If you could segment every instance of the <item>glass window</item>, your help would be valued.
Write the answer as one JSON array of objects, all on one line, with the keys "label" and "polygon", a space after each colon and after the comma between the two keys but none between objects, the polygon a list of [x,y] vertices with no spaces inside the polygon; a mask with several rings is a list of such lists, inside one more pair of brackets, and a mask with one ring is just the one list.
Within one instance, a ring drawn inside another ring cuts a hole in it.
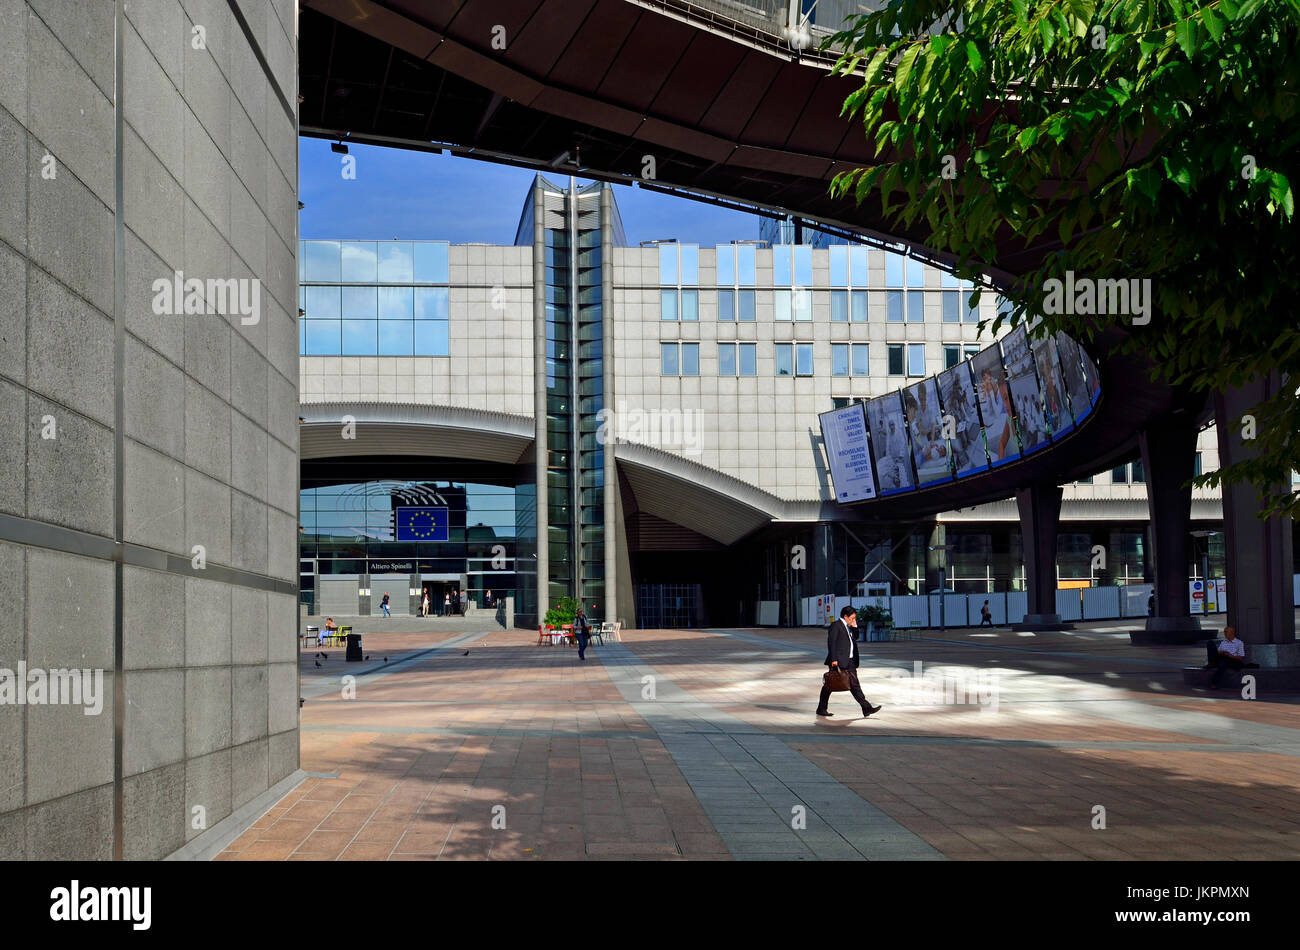
[{"label": "glass window", "polygon": [[737,283],[741,286],[754,286],[756,282],[755,269],[755,247],[751,243],[750,244],[736,245],[737,259]]},{"label": "glass window", "polygon": [[449,322],[440,321],[416,321],[415,326],[415,356],[449,356]]},{"label": "glass window", "polygon": [[797,375],[804,376],[811,376],[813,373],[813,344],[809,343],[800,343],[796,345],[797,367]]},{"label": "glass window", "polygon": [[694,289],[681,290],[681,320],[686,321],[698,321],[699,317],[698,290]]},{"label": "glass window", "polygon": [[354,319],[344,319],[341,326],[342,330],[342,355],[361,355],[372,356],[377,354],[377,322],[374,318],[366,320]]},{"label": "glass window", "polygon": [[678,290],[661,290],[661,319],[674,321],[678,320]]},{"label": "glass window", "polygon": [[752,290],[740,290],[738,298],[738,319],[742,322],[755,322],[756,318],[756,307],[755,298],[756,292]]},{"label": "glass window", "polygon": [[718,320],[723,321],[734,321],[736,317],[735,312],[735,290],[720,290],[718,293]]},{"label": "glass window", "polygon": [[378,243],[378,252],[379,264],[378,269],[379,281],[385,283],[411,283],[414,278],[413,253],[413,243],[408,241]]},{"label": "glass window", "polygon": [[848,322],[848,291],[844,290],[832,290],[830,295],[831,311],[831,322]]},{"label": "glass window", "polygon": [[962,347],[959,345],[949,345],[945,344],[943,348],[944,352],[944,369],[950,369],[962,361]]},{"label": "glass window", "polygon": [[340,317],[340,289],[335,286],[326,287],[318,286],[307,286],[306,291],[306,316],[311,319],[327,319]]},{"label": "glass window", "polygon": [[864,323],[868,321],[868,291],[862,290],[854,290],[851,295],[852,301],[852,314],[853,322],[857,322]]},{"label": "glass window", "polygon": [[852,374],[855,376],[869,376],[869,344],[853,344],[852,349]]},{"label": "glass window", "polygon": [[736,285],[735,276],[735,249],[733,245],[718,245],[716,249],[716,260],[717,280],[718,286],[732,286]]},{"label": "glass window", "polygon": [[885,286],[890,287],[903,287],[903,258],[893,252],[885,251]]},{"label": "glass window", "polygon": [[1202,452],[1195,452],[1194,471],[1194,476],[1200,476],[1202,473]]},{"label": "glass window", "polygon": [[981,347],[977,344],[965,345],[963,348],[963,354],[965,359],[969,359],[972,358],[979,353]]},{"label": "glass window", "polygon": [[959,284],[955,275],[948,271],[941,271],[941,286],[945,288],[958,288]]},{"label": "glass window", "polygon": [[411,319],[413,315],[413,288],[409,287],[380,287],[378,291],[379,315],[381,319]]},{"label": "glass window", "polygon": [[418,283],[449,283],[449,244],[445,242],[419,242],[414,245],[414,280]]},{"label": "glass window", "polygon": [[909,290],[907,293],[907,322],[919,323],[924,321],[924,307],[925,293],[922,291],[913,291]]},{"label": "glass window", "polygon": [[848,287],[848,245],[834,245],[829,248],[830,278],[830,286],[835,287]]},{"label": "glass window", "polygon": [[340,270],[340,242],[334,241],[304,241],[306,262],[305,269],[305,280],[312,281],[337,282],[341,279]]},{"label": "glass window", "polygon": [[888,344],[888,371],[890,375],[902,375],[904,370],[904,348],[902,344]]},{"label": "glass window", "polygon": [[1111,477],[1112,484],[1127,484],[1128,480],[1128,473],[1127,466],[1119,466],[1112,470]]},{"label": "glass window", "polygon": [[963,307],[965,315],[964,321],[968,323],[979,323],[979,309],[978,304],[971,306],[970,302],[970,298],[973,292],[963,292]]},{"label": "glass window", "polygon": [[848,376],[850,371],[850,349],[849,344],[832,343],[832,376]]},{"label": "glass window", "polygon": [[742,343],[737,345],[739,346],[739,374],[742,376],[757,376],[756,363],[756,343]]},{"label": "glass window", "polygon": [[445,320],[449,319],[449,288],[428,288],[418,287],[414,289],[415,319],[428,319]]},{"label": "glass window", "polygon": [[775,315],[774,319],[779,322],[787,322],[791,320],[791,290],[777,290],[774,294],[774,305]]},{"label": "glass window", "polygon": [[1093,484],[1093,479],[1092,475],[1087,477],[1078,479],[1076,483],[1082,485],[1088,485]]},{"label": "glass window", "polygon": [[699,282],[698,273],[698,253],[699,249],[697,245],[680,245],[680,283],[684,286],[697,286]]},{"label": "glass window", "polygon": [[941,294],[942,304],[942,321],[946,323],[959,323],[961,319],[960,308],[960,293],[955,291],[946,291]]},{"label": "glass window", "polygon": [[794,370],[793,361],[793,345],[789,343],[776,343],[775,348],[775,369],[776,375],[793,375]]},{"label": "glass window", "polygon": [[794,286],[808,288],[812,287],[812,249],[810,245],[797,245],[793,248],[794,262]]},{"label": "glass window", "polygon": [[402,356],[408,356],[413,355],[413,323],[409,321],[387,321],[381,320],[377,323],[379,334],[379,355]]},{"label": "glass window", "polygon": [[903,292],[898,290],[886,291],[886,322],[899,323],[903,322]]},{"label": "glass window", "polygon": [[920,343],[908,344],[908,375],[914,377],[920,377],[925,375],[925,359],[924,344]]},{"label": "glass window", "polygon": [[719,343],[718,348],[718,371],[720,376],[736,376],[736,345],[731,343]]},{"label": "glass window", "polygon": [[319,320],[305,319],[303,323],[305,344],[304,351],[305,355],[340,355],[340,320]]},{"label": "glass window", "polygon": [[908,257],[906,260],[906,268],[907,286],[913,288],[920,288],[924,287],[924,272],[925,268],[923,262],[914,258]]},{"label": "glass window", "polygon": [[791,254],[791,247],[787,245],[777,245],[772,248],[773,253],[774,271],[773,285],[777,287],[790,287],[792,283]]},{"label": "glass window", "polygon": [[867,247],[854,245],[850,247],[849,253],[850,273],[851,286],[865,288],[869,286],[868,260]]},{"label": "glass window", "polygon": [[1134,483],[1145,483],[1145,474],[1143,464],[1140,460],[1131,463],[1131,481]]},{"label": "glass window", "polygon": [[665,243],[658,245],[659,257],[659,284],[676,286],[678,282],[678,247],[675,243],[669,244]]},{"label": "glass window", "polygon": [[341,316],[346,319],[376,318],[378,314],[377,293],[375,286],[343,286],[341,290],[342,301],[341,306]]},{"label": "glass window", "polygon": [[682,343],[681,348],[682,366],[681,371],[684,376],[699,376],[699,343]]},{"label": "glass window", "polygon": [[675,343],[661,343],[661,375],[674,376],[679,375],[678,360],[678,345]]},{"label": "glass window", "polygon": [[341,242],[341,280],[363,283],[373,283],[377,281],[378,265],[376,242]]},{"label": "glass window", "polygon": [[791,307],[795,321],[808,322],[812,320],[812,292],[806,286],[793,289],[791,296]]}]

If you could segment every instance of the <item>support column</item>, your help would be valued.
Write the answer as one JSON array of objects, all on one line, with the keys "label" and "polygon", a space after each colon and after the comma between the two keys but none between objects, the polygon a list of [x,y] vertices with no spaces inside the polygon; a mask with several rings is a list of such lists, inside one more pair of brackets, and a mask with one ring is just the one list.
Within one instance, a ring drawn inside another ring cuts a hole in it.
[{"label": "support column", "polygon": [[1012,630],[1053,630],[1070,629],[1073,624],[1063,623],[1056,609],[1057,574],[1056,569],[1057,535],[1062,495],[1060,486],[1053,484],[1038,484],[1016,491],[1016,500],[1020,518],[1028,604],[1026,616],[1021,623],[1012,625]]},{"label": "support column", "polygon": [[1154,566],[1155,613],[1147,618],[1144,629],[1130,631],[1131,643],[1149,645],[1194,643],[1205,638],[1198,619],[1190,615],[1187,568],[1187,541],[1190,524],[1191,480],[1194,476],[1195,452],[1198,428],[1191,411],[1169,415],[1157,425],[1138,434],[1145,475],[1150,524],[1149,534]]},{"label": "support column", "polygon": [[[1263,508],[1258,491],[1249,484],[1224,484],[1222,491],[1226,555],[1226,576],[1228,621],[1247,644],[1248,658],[1266,668],[1300,666],[1300,644],[1296,643],[1292,583],[1293,566],[1291,518],[1260,519],[1257,514]],[[1258,451],[1254,440],[1243,439],[1243,418],[1255,405],[1277,392],[1280,384],[1276,372],[1265,379],[1215,396],[1215,412],[1221,467],[1257,456]]]}]

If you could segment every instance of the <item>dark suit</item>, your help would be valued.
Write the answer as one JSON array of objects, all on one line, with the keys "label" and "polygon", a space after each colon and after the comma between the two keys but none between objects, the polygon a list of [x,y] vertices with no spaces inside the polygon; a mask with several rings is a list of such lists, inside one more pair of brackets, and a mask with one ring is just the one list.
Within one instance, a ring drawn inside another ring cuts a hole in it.
[{"label": "dark suit", "polygon": [[[857,675],[860,657],[853,638],[853,629],[847,626],[843,619],[837,619],[827,628],[827,654],[824,664],[829,668],[833,662],[848,673],[850,681],[850,693],[862,708],[865,716],[870,704],[863,694]],[[827,706],[831,691],[824,683],[821,692],[817,711],[823,713],[828,711]]]}]

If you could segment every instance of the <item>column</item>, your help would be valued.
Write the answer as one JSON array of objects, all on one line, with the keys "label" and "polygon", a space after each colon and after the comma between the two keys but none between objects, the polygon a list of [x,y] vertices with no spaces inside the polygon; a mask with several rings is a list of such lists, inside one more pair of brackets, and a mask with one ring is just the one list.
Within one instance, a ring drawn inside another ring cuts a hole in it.
[{"label": "column", "polygon": [[1039,484],[1017,490],[1016,499],[1020,518],[1028,604],[1026,616],[1021,623],[1013,625],[1013,629],[1069,629],[1071,625],[1063,622],[1056,610],[1056,557],[1057,533],[1062,493],[1061,487],[1054,484]]}]

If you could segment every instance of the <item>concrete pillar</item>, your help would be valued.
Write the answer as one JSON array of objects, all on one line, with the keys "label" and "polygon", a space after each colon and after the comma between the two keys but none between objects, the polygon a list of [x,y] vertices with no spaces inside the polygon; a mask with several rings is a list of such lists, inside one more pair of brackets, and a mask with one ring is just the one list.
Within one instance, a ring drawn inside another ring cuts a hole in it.
[{"label": "concrete pillar", "polygon": [[1150,522],[1149,527],[1150,548],[1154,562],[1155,613],[1148,617],[1144,629],[1130,632],[1131,641],[1136,644],[1166,644],[1191,643],[1205,638],[1198,619],[1190,616],[1187,568],[1187,542],[1190,520],[1191,492],[1198,427],[1191,411],[1169,415],[1157,425],[1138,434],[1145,474]]},{"label": "concrete pillar", "polygon": [[[1296,643],[1292,586],[1293,564],[1291,518],[1260,519],[1257,514],[1264,508],[1258,491],[1249,484],[1224,484],[1222,491],[1226,554],[1226,575],[1228,622],[1246,643],[1250,658],[1264,667],[1300,666],[1300,645]],[[1215,411],[1221,467],[1255,457],[1259,453],[1254,439],[1243,439],[1243,415],[1278,391],[1280,384],[1277,373],[1246,386],[1215,395]]]},{"label": "concrete pillar", "polygon": [[1021,623],[1013,625],[1013,629],[1069,629],[1071,625],[1063,622],[1056,610],[1056,591],[1057,587],[1056,564],[1057,534],[1062,494],[1061,487],[1054,484],[1038,484],[1016,491],[1016,500],[1020,518],[1028,604],[1026,616]]}]

